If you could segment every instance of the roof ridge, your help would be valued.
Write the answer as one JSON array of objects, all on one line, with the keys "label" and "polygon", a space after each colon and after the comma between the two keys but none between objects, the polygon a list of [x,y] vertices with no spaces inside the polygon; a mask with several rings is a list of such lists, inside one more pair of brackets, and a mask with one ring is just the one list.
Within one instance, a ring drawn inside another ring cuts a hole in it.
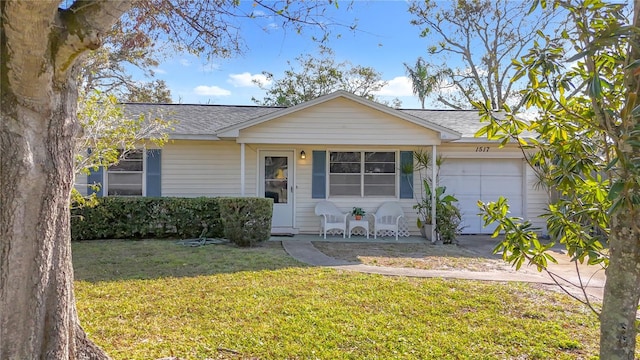
[{"label": "roof ridge", "polygon": [[162,103],[140,102],[120,102],[119,105],[135,105],[158,106],[180,106],[213,107],[225,107],[230,108],[234,107],[241,108],[251,108],[282,109],[287,107],[281,106],[269,106],[259,105],[225,104],[198,104],[176,103]]},{"label": "roof ridge", "polygon": [[[175,107],[184,106],[207,107],[243,108],[266,109],[285,109],[290,107],[284,106],[271,106],[263,105],[241,104],[204,104],[182,103],[164,103],[142,102],[120,102],[121,105],[134,105],[157,106],[177,106]],[[423,112],[421,111],[440,112],[477,112],[477,109],[430,109],[408,108],[397,108],[394,110],[403,111],[416,111]]]}]

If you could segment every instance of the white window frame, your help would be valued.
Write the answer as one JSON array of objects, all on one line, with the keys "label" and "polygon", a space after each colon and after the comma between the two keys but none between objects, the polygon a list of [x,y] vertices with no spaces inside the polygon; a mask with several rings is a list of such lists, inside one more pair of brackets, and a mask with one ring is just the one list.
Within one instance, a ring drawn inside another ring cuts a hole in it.
[{"label": "white window frame", "polygon": [[[109,195],[109,172],[108,167],[104,168],[103,175],[103,196],[131,197],[140,196],[146,196],[147,158],[147,152],[146,147],[142,149],[131,149],[134,151],[141,151],[142,155],[142,195]],[[114,171],[114,173],[124,174],[135,173],[139,173],[139,171]]]},{"label": "white window frame", "polygon": [[[399,194],[399,170],[398,172],[399,164],[399,152],[396,150],[358,150],[353,149],[349,150],[327,150],[326,170],[327,192],[327,198],[347,198],[351,197],[370,198],[398,198]],[[331,195],[331,175],[333,174],[331,171],[331,153],[360,153],[360,171],[359,175],[360,179],[360,194],[346,195]],[[389,173],[382,173],[378,174],[374,173],[365,173],[365,153],[371,153],[369,152],[390,153],[394,153],[394,175],[393,173],[394,182],[393,186],[394,190],[394,195],[365,195],[365,185],[364,180],[366,175],[382,175],[391,177]]]}]

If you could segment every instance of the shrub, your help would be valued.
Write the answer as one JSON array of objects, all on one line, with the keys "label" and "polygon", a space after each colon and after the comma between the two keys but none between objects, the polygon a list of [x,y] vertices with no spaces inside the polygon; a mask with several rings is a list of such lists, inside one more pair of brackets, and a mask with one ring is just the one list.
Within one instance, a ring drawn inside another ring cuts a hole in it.
[{"label": "shrub", "polygon": [[270,238],[273,206],[273,200],[269,198],[219,198],[220,215],[224,230],[225,238],[242,247],[252,246],[259,242],[265,241]]},{"label": "shrub", "polygon": [[[453,243],[456,237],[460,232],[461,214],[459,208],[454,204],[458,201],[454,196],[446,194],[446,187],[442,186],[436,188],[435,198],[436,202],[436,232],[444,244],[449,244]],[[418,213],[417,224],[418,228],[433,223],[431,218],[432,196],[431,188],[427,179],[423,180],[424,195],[419,203],[414,206]]]},{"label": "shrub", "polygon": [[97,199],[97,205],[71,209],[71,224],[72,240],[104,239],[111,238],[164,238],[168,237],[195,238],[202,234],[207,237],[222,237],[224,232],[220,220],[218,198],[175,198],[165,197],[161,198],[145,197],[103,197]]},{"label": "shrub", "polygon": [[[421,174],[422,192],[417,204],[412,207],[417,210],[417,226],[425,235],[423,226],[434,224],[431,218],[432,200],[432,195],[434,196],[436,208],[436,239],[431,239],[434,243],[438,238],[445,244],[450,244],[454,243],[456,237],[461,231],[461,212],[456,204],[458,200],[453,195],[445,194],[447,188],[443,186],[437,186],[433,195],[431,185],[432,180],[430,176],[422,177],[423,170],[428,174],[433,164],[430,152],[419,150],[414,152],[414,159],[417,166],[410,165],[402,169],[403,173],[412,173],[416,171]],[[445,159],[439,156],[436,160],[437,170],[441,167]],[[436,180],[439,176],[436,172]]]}]

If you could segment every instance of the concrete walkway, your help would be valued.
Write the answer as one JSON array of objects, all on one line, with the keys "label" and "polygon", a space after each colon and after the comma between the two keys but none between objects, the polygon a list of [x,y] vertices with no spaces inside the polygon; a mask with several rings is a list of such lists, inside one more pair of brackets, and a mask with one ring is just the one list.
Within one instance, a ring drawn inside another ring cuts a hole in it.
[{"label": "concrete walkway", "polygon": [[[310,265],[331,267],[336,269],[392,276],[401,276],[431,278],[443,278],[506,282],[525,282],[552,285],[556,285],[547,273],[537,272],[536,268],[524,267],[518,271],[502,271],[482,272],[463,270],[426,270],[410,268],[402,268],[375,266],[341,260],[326,255],[313,246],[312,241],[322,241],[317,237],[311,237],[302,235],[291,238],[279,238],[286,252],[299,261]],[[550,264],[550,270],[565,280],[561,282],[569,287],[572,293],[577,295],[582,292],[575,284],[580,283],[575,270],[575,264],[570,262],[568,257],[558,249],[554,255],[560,264]],[[496,241],[488,236],[462,236],[459,240],[459,245],[481,257],[492,258],[501,258],[493,253]],[[581,266],[581,274],[583,281],[590,280],[586,290],[587,294],[597,301],[602,299],[604,280],[604,272],[593,266]],[[417,239],[406,239],[403,243],[415,243]],[[342,237],[328,240],[334,242],[342,242]],[[357,242],[366,242],[362,240]]]}]

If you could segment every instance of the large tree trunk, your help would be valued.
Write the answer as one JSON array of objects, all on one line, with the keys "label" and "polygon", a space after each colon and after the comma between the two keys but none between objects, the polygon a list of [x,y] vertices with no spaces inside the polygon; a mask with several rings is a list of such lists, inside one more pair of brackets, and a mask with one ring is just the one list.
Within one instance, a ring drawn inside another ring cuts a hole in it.
[{"label": "large tree trunk", "polygon": [[[604,290],[603,306],[600,318],[601,323],[600,340],[600,359],[635,359],[637,329],[636,319],[640,294],[640,204],[632,204],[637,196],[638,169],[624,168],[621,177],[630,187],[623,195],[627,200],[626,205],[611,216],[611,228],[609,240],[610,262],[606,271],[607,277]],[[625,80],[627,108],[632,109],[639,105],[640,85],[639,76],[634,68],[626,68]],[[618,146],[627,163],[640,157],[640,147],[629,142],[637,138],[626,136]],[[625,64],[631,64],[640,59],[640,50],[637,46],[640,35],[636,34],[630,40],[629,53]],[[638,119],[631,115],[621,121],[627,135],[638,126]],[[640,0],[634,0],[633,26],[640,29]]]},{"label": "large tree trunk", "polygon": [[128,7],[119,2],[80,3],[74,8],[64,11],[58,10],[59,1],[41,2],[2,1],[0,5],[2,21],[0,36],[0,88],[1,92],[0,159],[0,359],[105,359],[107,355],[87,339],[78,321],[73,290],[73,271],[71,262],[69,196],[74,181],[73,166],[73,149],[79,126],[76,119],[77,93],[72,69],[77,58],[82,52],[99,45],[99,32],[109,28]]},{"label": "large tree trunk", "polygon": [[1,342],[0,359],[36,359],[108,358],[101,350],[90,343],[79,326],[73,293],[73,272],[71,260],[69,214],[69,196],[73,181],[73,141],[78,129],[75,114],[77,92],[70,81],[61,83],[55,81],[46,101],[35,106],[18,100],[10,87],[3,87],[2,109],[1,158],[0,189],[1,187],[0,233],[2,237],[0,278]]},{"label": "large tree trunk", "polygon": [[609,239],[610,253],[610,263],[606,271],[607,279],[605,284],[603,306],[600,318],[601,323],[600,354],[600,359],[634,359],[636,342],[636,316],[638,304],[640,297],[640,232],[637,226],[639,213],[635,211],[612,216],[611,235]]}]

